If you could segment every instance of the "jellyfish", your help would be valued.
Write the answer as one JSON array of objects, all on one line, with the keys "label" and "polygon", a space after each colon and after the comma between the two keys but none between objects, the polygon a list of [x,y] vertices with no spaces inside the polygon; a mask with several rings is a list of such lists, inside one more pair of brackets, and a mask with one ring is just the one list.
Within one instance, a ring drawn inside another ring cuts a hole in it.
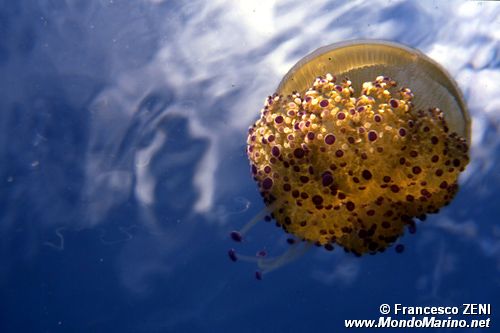
[{"label": "jellyfish", "polygon": [[[406,230],[415,232],[415,218],[424,219],[426,215],[436,213],[451,202],[458,190],[458,177],[469,162],[468,149],[470,142],[470,120],[464,100],[456,83],[442,67],[421,52],[399,44],[382,41],[354,41],[326,46],[311,53],[297,63],[285,76],[274,93],[266,98],[259,119],[248,129],[247,150],[251,172],[266,206],[265,210],[244,228],[231,234],[234,240],[241,241],[251,226],[265,217],[274,219],[277,225],[296,239],[307,244],[315,244],[329,250],[339,247],[358,256],[382,252],[396,243]],[[266,272],[288,260],[301,250],[294,249],[277,260],[265,262],[261,257],[257,259]],[[234,262],[239,257],[232,248],[229,254]],[[404,246],[398,243],[395,247],[396,252],[403,252]],[[263,273],[259,270],[256,276],[260,280]]]}]

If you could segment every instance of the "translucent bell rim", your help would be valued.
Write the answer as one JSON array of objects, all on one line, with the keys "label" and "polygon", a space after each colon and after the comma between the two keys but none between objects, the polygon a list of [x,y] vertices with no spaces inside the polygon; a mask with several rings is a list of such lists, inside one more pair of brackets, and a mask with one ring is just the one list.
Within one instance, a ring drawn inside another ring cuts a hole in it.
[{"label": "translucent bell rim", "polygon": [[298,92],[302,95],[307,91],[317,77],[329,73],[336,76],[339,80],[347,77],[352,81],[355,94],[360,92],[362,82],[373,81],[378,75],[388,76],[397,81],[399,87],[409,87],[415,95],[414,104],[416,110],[438,107],[442,110],[451,132],[455,132],[466,139],[470,145],[470,118],[464,98],[456,82],[443,67],[420,51],[398,43],[380,40],[353,40],[324,46],[307,55],[294,65],[283,78],[277,89],[277,94],[288,95],[294,92]]}]

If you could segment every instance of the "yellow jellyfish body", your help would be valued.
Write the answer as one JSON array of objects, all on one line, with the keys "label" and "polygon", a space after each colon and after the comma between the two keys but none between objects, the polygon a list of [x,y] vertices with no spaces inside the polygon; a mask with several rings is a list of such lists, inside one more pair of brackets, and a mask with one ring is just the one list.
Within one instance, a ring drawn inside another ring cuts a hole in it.
[{"label": "yellow jellyfish body", "polygon": [[440,66],[420,52],[394,43],[365,41],[336,44],[321,48],[307,56],[291,69],[280,84],[276,93],[267,98],[259,120],[249,129],[247,151],[253,175],[271,215],[282,228],[300,239],[332,249],[335,244],[356,254],[375,253],[384,250],[402,235],[406,226],[413,226],[413,219],[437,211],[451,201],[458,189],[457,181],[468,162],[468,147],[470,139],[470,121],[464,101],[456,84]]}]

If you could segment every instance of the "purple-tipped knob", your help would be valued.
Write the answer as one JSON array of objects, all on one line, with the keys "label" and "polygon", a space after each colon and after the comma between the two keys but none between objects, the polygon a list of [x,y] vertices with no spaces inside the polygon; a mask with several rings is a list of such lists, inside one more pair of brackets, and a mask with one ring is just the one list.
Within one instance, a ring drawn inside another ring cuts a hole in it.
[{"label": "purple-tipped knob", "polygon": [[238,260],[235,249],[231,248],[228,252],[228,255],[231,261],[236,262]]},{"label": "purple-tipped knob", "polygon": [[263,249],[264,250],[259,250],[261,251],[257,252],[256,256],[259,257],[266,257],[267,255],[267,251]]},{"label": "purple-tipped knob", "polygon": [[403,252],[405,248],[403,244],[400,244],[396,245],[395,249],[397,253],[401,253]]},{"label": "purple-tipped knob", "polygon": [[230,233],[230,237],[236,242],[241,242],[242,240],[242,236],[240,232],[236,231],[233,231]]},{"label": "purple-tipped knob", "polygon": [[255,274],[255,278],[258,280],[262,280],[263,276],[261,271],[256,271]]}]

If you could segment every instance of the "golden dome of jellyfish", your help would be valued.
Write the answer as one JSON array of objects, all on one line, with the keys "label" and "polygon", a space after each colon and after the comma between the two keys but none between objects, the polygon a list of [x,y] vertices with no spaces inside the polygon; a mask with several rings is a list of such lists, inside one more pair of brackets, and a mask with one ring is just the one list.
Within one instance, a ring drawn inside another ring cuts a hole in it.
[{"label": "golden dome of jellyfish", "polygon": [[[438,64],[420,52],[398,44],[379,41],[355,41],[322,47],[302,59],[286,74],[275,93],[267,98],[260,117],[248,131],[247,150],[253,176],[257,183],[269,213],[280,227],[297,238],[332,250],[335,244],[357,255],[382,252],[399,238],[407,227],[414,230],[414,217],[423,219],[426,214],[438,212],[440,208],[450,203],[458,189],[457,180],[469,161],[470,121],[462,96],[455,82]],[[241,233],[233,232],[234,240],[241,240]],[[236,261],[236,255],[233,249],[229,256]]]}]

